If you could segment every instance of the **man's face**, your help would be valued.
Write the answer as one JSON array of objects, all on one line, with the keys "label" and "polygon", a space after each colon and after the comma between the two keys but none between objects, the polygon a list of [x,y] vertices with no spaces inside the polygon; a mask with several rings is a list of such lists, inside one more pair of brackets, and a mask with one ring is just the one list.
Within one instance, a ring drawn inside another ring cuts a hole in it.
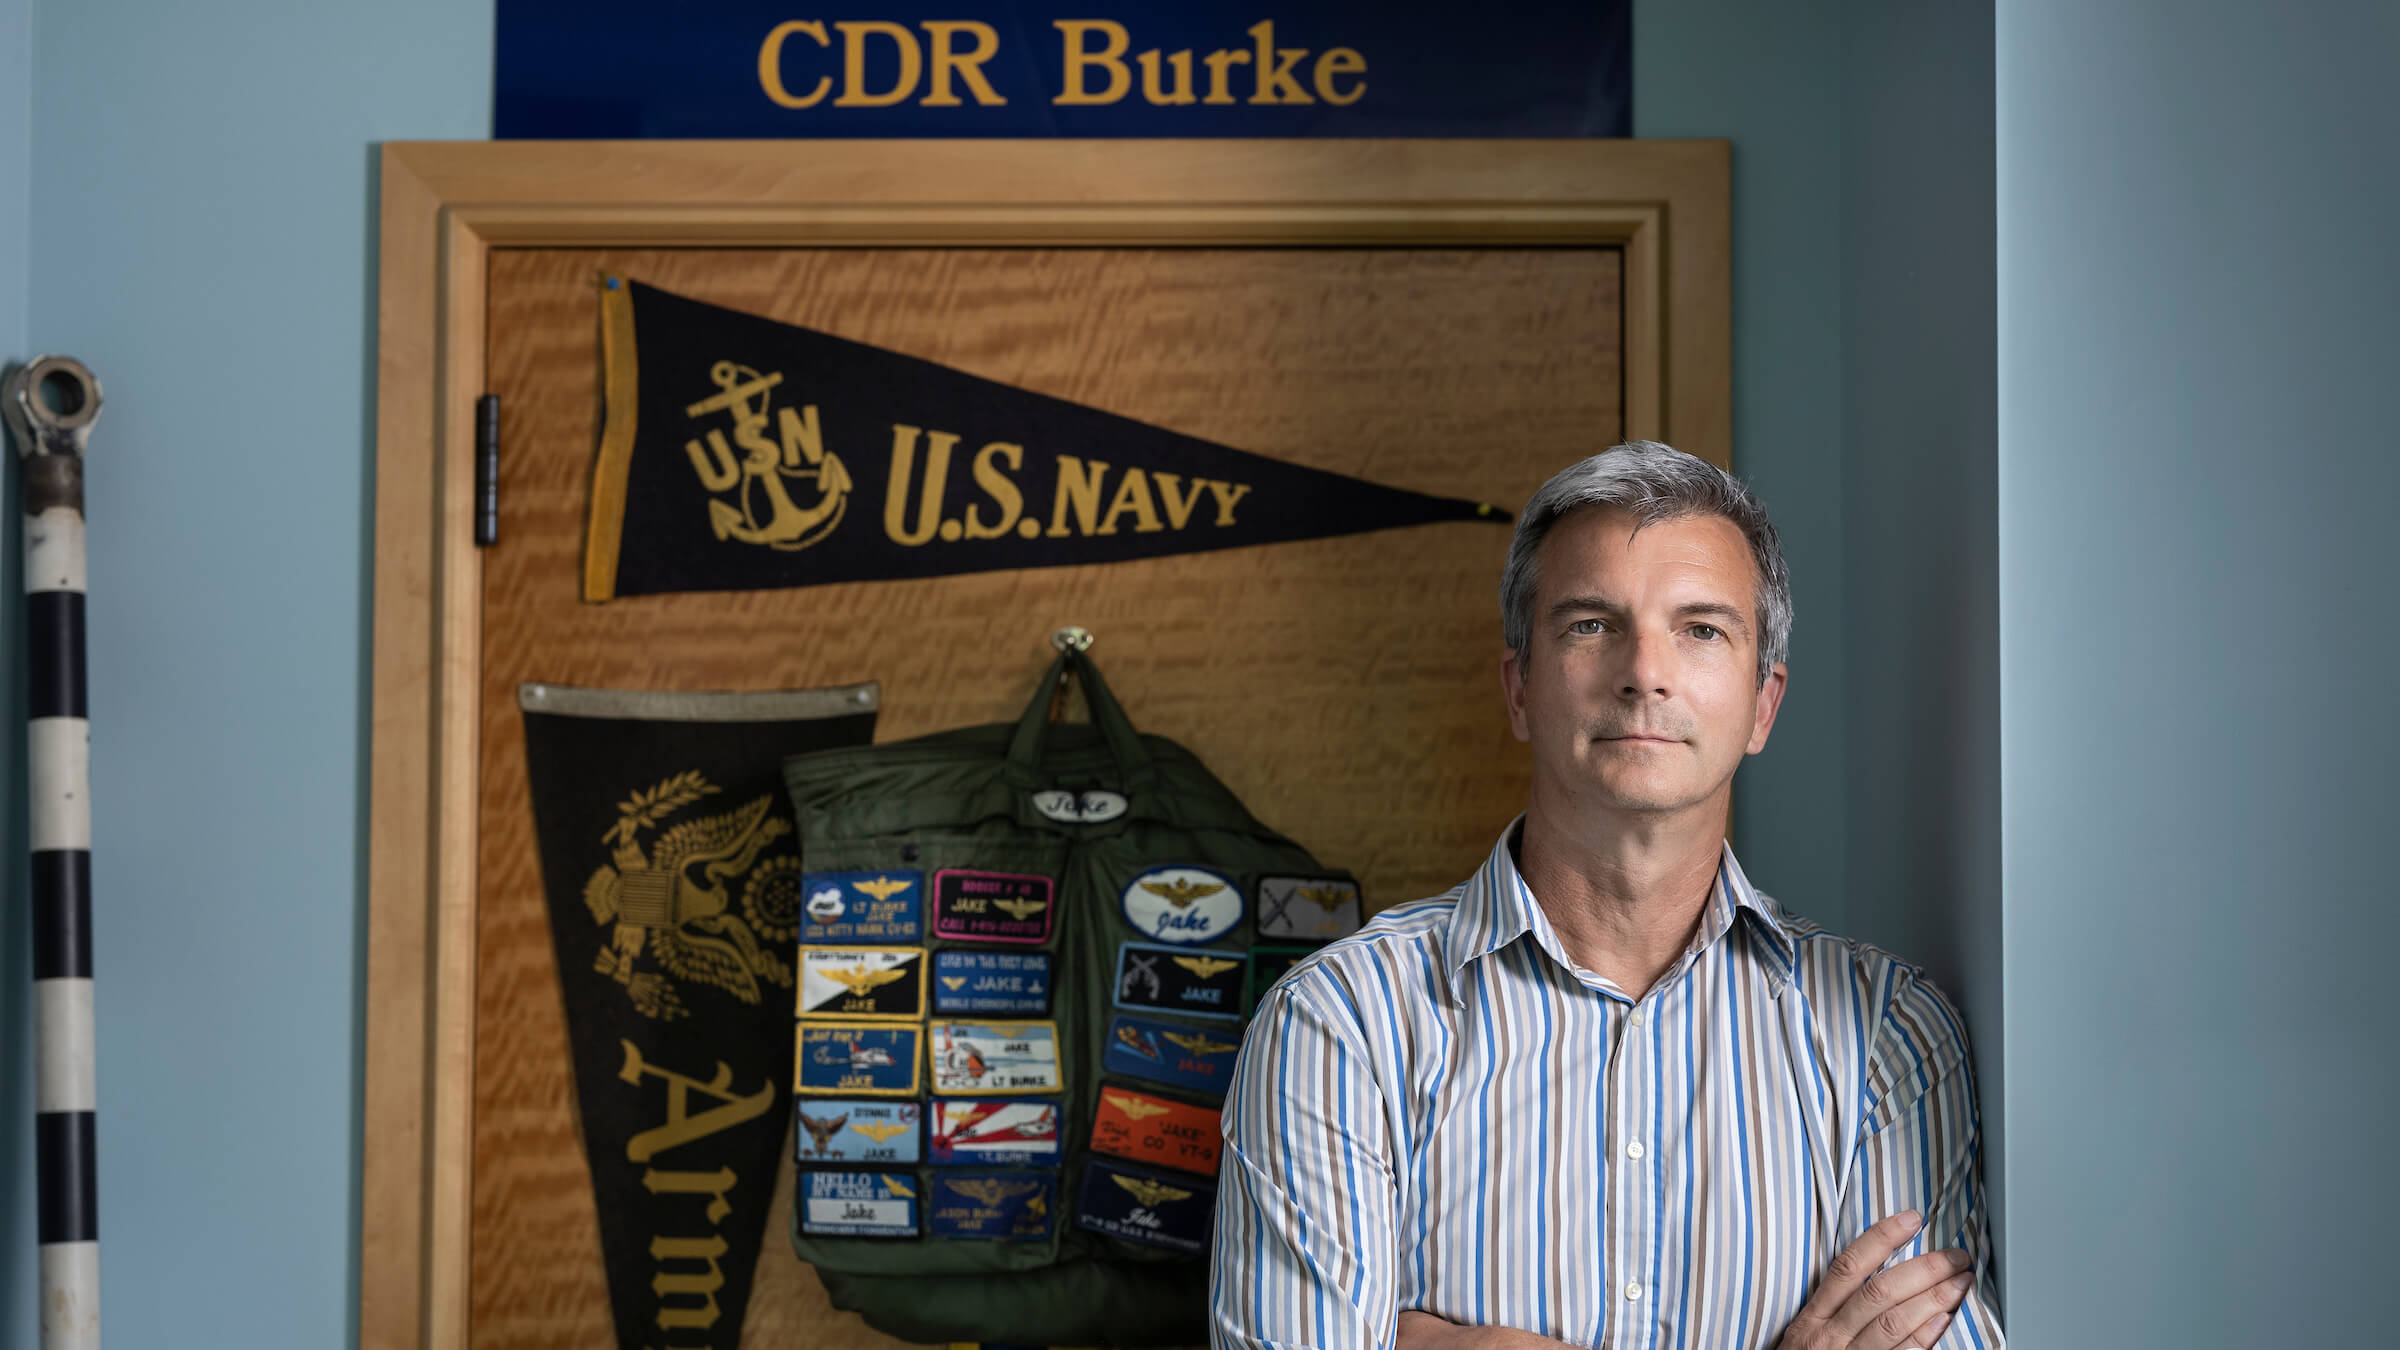
[{"label": "man's face", "polygon": [[1756,678],[1759,643],[1756,570],[1740,528],[1722,517],[1694,516],[1636,528],[1631,515],[1606,507],[1577,509],[1559,520],[1540,545],[1529,653],[1523,670],[1511,654],[1503,658],[1503,678],[1514,734],[1532,746],[1536,791],[1573,810],[1667,814],[1689,809],[1725,792],[1741,759],[1765,746],[1784,689],[1786,668],[1776,663],[1763,688]]}]

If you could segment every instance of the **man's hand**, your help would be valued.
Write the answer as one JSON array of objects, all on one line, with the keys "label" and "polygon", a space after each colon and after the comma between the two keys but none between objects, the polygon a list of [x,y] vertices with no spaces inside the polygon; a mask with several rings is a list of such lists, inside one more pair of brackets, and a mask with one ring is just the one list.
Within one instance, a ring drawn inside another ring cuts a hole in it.
[{"label": "man's hand", "polygon": [[1882,1271],[1883,1263],[1910,1238],[1922,1221],[1914,1210],[1886,1217],[1833,1259],[1823,1280],[1779,1340],[1777,1350],[1900,1350],[1904,1347],[1930,1347],[1940,1336],[1972,1284],[1969,1254],[1959,1249],[1929,1252]]},{"label": "man's hand", "polygon": [[[1913,1235],[1922,1221],[1915,1211],[1903,1211],[1878,1223],[1832,1261],[1822,1282],[1777,1342],[1777,1350],[1899,1350],[1931,1346],[1941,1335],[1972,1283],[1967,1252],[1957,1249],[1926,1253],[1884,1271],[1879,1268]],[[1411,1310],[1398,1314],[1395,1350],[1566,1350],[1562,1343],[1536,1334],[1507,1328],[1462,1326],[1430,1313]]]}]

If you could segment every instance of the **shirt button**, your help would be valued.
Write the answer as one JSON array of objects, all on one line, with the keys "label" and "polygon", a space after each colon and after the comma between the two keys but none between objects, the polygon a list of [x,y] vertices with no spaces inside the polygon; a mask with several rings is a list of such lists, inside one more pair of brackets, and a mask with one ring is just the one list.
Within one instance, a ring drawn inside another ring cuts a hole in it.
[{"label": "shirt button", "polygon": [[1644,1146],[1639,1140],[1628,1142],[1625,1152],[1627,1157],[1638,1160],[1644,1156],[1645,1152]]},{"label": "shirt button", "polygon": [[1642,1286],[1637,1282],[1629,1282],[1624,1288],[1624,1297],[1630,1301],[1638,1301],[1642,1294]]},{"label": "shirt button", "polygon": [[1646,1022],[1646,1013],[1637,1007],[1630,1015],[1629,1020],[1630,1025],[1636,1028],[1644,1026]]}]

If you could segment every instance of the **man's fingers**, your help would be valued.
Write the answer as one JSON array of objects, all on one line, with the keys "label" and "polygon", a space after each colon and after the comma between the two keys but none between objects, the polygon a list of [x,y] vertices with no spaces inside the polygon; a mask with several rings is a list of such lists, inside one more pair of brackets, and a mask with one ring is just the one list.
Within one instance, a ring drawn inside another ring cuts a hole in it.
[{"label": "man's fingers", "polygon": [[1945,1313],[1929,1319],[1905,1340],[1903,1350],[1932,1350],[1952,1319],[1952,1314]]},{"label": "man's fingers", "polygon": [[[1912,1302],[1929,1291],[1943,1291],[1945,1281],[1968,1269],[1969,1261],[1964,1250],[1948,1249],[1919,1255],[1869,1277],[1830,1319],[1838,1344],[1851,1344],[1850,1338],[1859,1338],[1857,1343],[1887,1350],[1902,1344],[1902,1338],[1934,1312],[1946,1312],[1958,1302],[1955,1298],[1937,1307],[1929,1304],[1911,1315],[1905,1310],[1919,1306]],[[1875,1326],[1881,1339],[1864,1335],[1871,1326]]]},{"label": "man's fingers", "polygon": [[1917,1337],[1919,1329],[1934,1318],[1946,1319],[1964,1298],[1973,1277],[1963,1274],[1942,1281],[1874,1315],[1847,1343],[1851,1350],[1900,1350],[1904,1347],[1923,1347],[1931,1343]]},{"label": "man's fingers", "polygon": [[1866,1230],[1859,1238],[1835,1256],[1802,1311],[1801,1318],[1828,1321],[1834,1319],[1856,1291],[1881,1269],[1886,1260],[1912,1237],[1923,1220],[1915,1210],[1903,1210],[1880,1221]]}]

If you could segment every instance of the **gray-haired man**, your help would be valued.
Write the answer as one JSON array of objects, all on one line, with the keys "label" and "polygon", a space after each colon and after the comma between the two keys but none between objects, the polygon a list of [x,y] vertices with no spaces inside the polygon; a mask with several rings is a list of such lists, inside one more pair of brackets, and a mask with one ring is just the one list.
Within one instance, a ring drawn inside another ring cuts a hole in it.
[{"label": "gray-haired man", "polygon": [[1502,585],[1504,703],[1534,762],[1526,806],[1473,877],[1445,896],[1399,906],[1297,967],[1260,1002],[1228,1097],[1213,1276],[1213,1337],[1219,1349],[1541,1350],[1547,1343],[1710,1350],[2001,1346],[1996,1310],[1974,1277],[1988,1256],[1971,1067],[1957,1014],[1916,968],[1787,913],[1748,881],[1724,839],[1734,770],[1766,744],[1785,688],[1791,588],[1773,524],[1738,479],[1665,445],[1635,441],[1577,464],[1547,482],[1522,513]]}]

